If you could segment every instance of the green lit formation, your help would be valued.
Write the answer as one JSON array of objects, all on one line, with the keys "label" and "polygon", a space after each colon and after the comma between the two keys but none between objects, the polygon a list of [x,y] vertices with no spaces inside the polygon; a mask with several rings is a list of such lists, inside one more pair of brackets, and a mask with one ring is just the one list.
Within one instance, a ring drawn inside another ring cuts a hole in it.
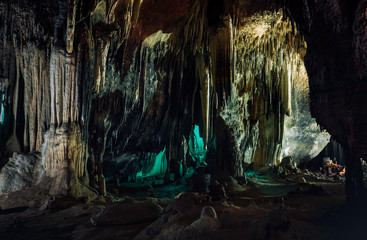
[{"label": "green lit formation", "polygon": [[[167,168],[166,147],[162,151],[157,154],[155,153],[150,153],[144,161],[146,163],[139,172],[136,173],[136,179],[157,178],[164,178]],[[196,162],[196,168],[204,164],[205,164],[207,150],[205,148],[203,139],[200,135],[199,126],[195,125],[191,131],[189,141],[189,153],[194,161]],[[182,164],[180,167],[180,175],[184,175]]]},{"label": "green lit formation", "polygon": [[4,104],[3,104],[5,100],[5,94],[1,94],[1,98],[0,111],[0,124],[3,124],[4,123],[5,113]]},{"label": "green lit formation", "polygon": [[[146,163],[139,172],[136,173],[136,179],[157,178],[164,178],[167,168],[166,147],[161,152],[157,153],[150,153],[144,161]],[[192,158],[196,164],[196,168],[200,167],[200,166],[205,164],[206,151],[204,144],[204,139],[200,135],[199,126],[195,125],[192,129],[190,134],[189,145],[189,152]],[[180,175],[184,175],[182,164],[180,167]]]},{"label": "green lit formation", "polygon": [[265,179],[266,177],[259,173],[254,171],[248,171],[247,173],[246,171],[246,176],[251,178],[255,178],[253,177],[260,179]]},{"label": "green lit formation", "polygon": [[196,167],[198,167],[203,164],[205,163],[206,155],[206,151],[207,151],[204,146],[204,142],[202,137],[200,135],[199,126],[195,125],[191,131],[189,139],[189,152],[192,158],[196,163]]},{"label": "green lit formation", "polygon": [[166,148],[164,148],[161,152],[157,154],[152,152],[149,156],[148,162],[150,162],[151,163],[143,167],[141,171],[137,172],[136,177],[138,179],[142,179],[151,177],[162,178],[163,178],[167,170],[167,160],[165,150],[166,152]]}]

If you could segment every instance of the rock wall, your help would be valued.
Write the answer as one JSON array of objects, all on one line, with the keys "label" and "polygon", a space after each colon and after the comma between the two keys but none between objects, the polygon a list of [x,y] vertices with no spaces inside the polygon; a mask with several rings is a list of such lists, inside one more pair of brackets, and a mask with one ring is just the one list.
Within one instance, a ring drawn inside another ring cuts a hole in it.
[{"label": "rock wall", "polygon": [[[5,156],[14,152],[42,152],[41,168],[45,169],[47,177],[66,179],[64,184],[68,185],[69,171],[63,171],[66,167],[74,170],[80,177],[84,175],[84,146],[80,131],[84,127],[78,124],[83,118],[81,109],[83,92],[80,87],[83,81],[80,77],[80,66],[74,53],[67,53],[63,43],[64,35],[59,33],[59,28],[64,20],[59,18],[63,12],[64,6],[61,2],[38,3],[31,1],[25,1],[22,5],[8,1],[2,1],[0,5],[2,21],[1,30],[2,35],[1,44],[4,50],[1,54],[3,61],[0,75],[9,82],[8,89],[4,91],[7,101],[5,114],[6,118],[1,128],[2,136],[2,150]],[[59,12],[58,18],[53,18],[54,14]],[[88,93],[88,89],[84,89],[85,93]],[[61,190],[61,186],[55,186]]]},{"label": "rock wall", "polygon": [[309,6],[309,12],[300,11],[295,1],[289,5],[289,9],[302,30],[308,45],[308,49],[305,59],[305,64],[309,78],[311,107],[312,115],[322,127],[326,129],[343,148],[346,162],[346,186],[348,201],[363,196],[365,191],[363,185],[360,158],[365,158],[366,154],[365,122],[367,117],[365,108],[366,102],[365,94],[367,87],[366,80],[366,36],[365,31],[366,21],[366,1],[346,1],[325,0],[321,1],[305,1]]}]

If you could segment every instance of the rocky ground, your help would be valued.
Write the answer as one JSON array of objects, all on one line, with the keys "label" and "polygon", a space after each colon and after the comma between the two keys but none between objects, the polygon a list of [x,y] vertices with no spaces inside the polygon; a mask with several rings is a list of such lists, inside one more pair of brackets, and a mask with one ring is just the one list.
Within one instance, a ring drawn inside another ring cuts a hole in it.
[{"label": "rocky ground", "polygon": [[[366,213],[360,209],[345,208],[344,183],[328,180],[320,175],[303,171],[298,173],[297,179],[302,179],[302,182],[279,181],[261,174],[248,178],[248,184],[240,185],[241,181],[232,180],[226,187],[228,200],[223,199],[216,201],[211,201],[207,195],[187,192],[178,194],[173,200],[165,197],[160,198],[159,187],[155,187],[155,195],[152,191],[134,189],[122,196],[110,194],[93,202],[85,202],[67,198],[57,198],[50,196],[39,186],[11,194],[5,195],[0,198],[0,239],[344,239],[363,239],[364,221],[359,221],[358,216],[362,216]],[[126,195],[139,196],[133,199]]]}]

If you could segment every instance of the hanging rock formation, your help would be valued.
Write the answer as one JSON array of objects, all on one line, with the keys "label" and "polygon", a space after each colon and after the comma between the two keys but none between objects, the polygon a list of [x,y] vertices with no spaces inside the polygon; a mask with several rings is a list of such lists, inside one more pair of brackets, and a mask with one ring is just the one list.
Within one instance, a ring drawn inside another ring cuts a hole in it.
[{"label": "hanging rock formation", "polygon": [[330,140],[330,135],[325,131],[320,132],[320,128],[315,119],[311,117],[309,99],[309,91],[307,73],[303,64],[298,66],[298,70],[299,74],[297,80],[292,83],[291,104],[291,108],[292,110],[289,116],[285,116],[284,134],[282,144],[281,159],[287,156],[292,156],[294,160],[298,163],[302,161],[307,161],[317,156]]},{"label": "hanging rock formation", "polygon": [[[20,2],[0,0],[0,47],[0,84],[4,121],[0,126],[1,162],[5,173],[12,161],[7,159],[14,152],[41,152],[41,165],[47,177],[53,179],[52,191],[53,195],[69,193],[78,198],[84,195],[92,196],[92,188],[105,195],[105,180],[136,179],[161,151],[165,153],[164,179],[169,182],[171,173],[181,176],[188,165],[195,165],[188,155],[188,143],[195,125],[199,126],[199,134],[203,141],[205,158],[201,165],[207,165],[208,172],[219,172],[237,177],[244,176],[244,163],[254,163],[255,168],[274,164],[284,155],[294,154],[299,147],[300,128],[307,129],[306,134],[309,144],[297,159],[315,156],[326,144],[327,134],[321,132],[308,114],[308,91],[301,89],[307,81],[303,59],[306,53],[305,64],[309,75],[312,113],[321,125],[341,139],[341,133],[333,129],[341,125],[324,119],[339,114],[336,108],[327,108],[331,95],[318,95],[337,86],[344,87],[347,81],[331,83],[333,78],[325,78],[326,74],[335,74],[335,68],[323,71],[320,67],[326,58],[314,55],[321,46],[315,39],[317,26],[311,28],[311,35],[307,35],[312,18],[307,3],[301,11],[291,6],[278,9],[276,2],[262,1],[183,0],[178,2],[165,0],[74,0],[43,1],[31,0]],[[345,127],[356,136],[347,139],[354,153],[365,143],[353,126],[352,118],[347,118]],[[363,29],[355,22],[355,27],[360,33],[353,40],[357,49],[363,47]],[[364,54],[355,57],[355,62],[364,62]],[[347,103],[343,102],[341,111],[346,111]],[[352,86],[362,86],[357,79]],[[354,108],[349,116],[362,109]],[[336,90],[335,101],[341,101]],[[317,150],[311,143],[317,139]],[[360,69],[358,78],[365,73]],[[293,19],[301,23],[298,28]],[[359,100],[360,94],[352,100]]]}]

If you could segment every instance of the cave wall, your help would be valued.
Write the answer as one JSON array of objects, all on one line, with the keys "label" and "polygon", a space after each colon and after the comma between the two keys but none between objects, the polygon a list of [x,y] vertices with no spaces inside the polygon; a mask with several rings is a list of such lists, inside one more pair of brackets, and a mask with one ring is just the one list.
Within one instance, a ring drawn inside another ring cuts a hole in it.
[{"label": "cave wall", "polygon": [[[292,113],[292,87],[300,76],[299,66],[303,64],[306,47],[303,37],[284,12],[268,1],[242,1],[186,0],[178,2],[162,0],[150,1],[128,0],[94,1],[43,1],[30,0],[16,3],[2,0],[0,4],[2,37],[0,41],[2,62],[0,75],[3,91],[8,99],[5,123],[0,126],[3,163],[14,152],[40,152],[40,159],[47,176],[54,179],[53,192],[63,193],[70,190],[74,196],[80,196],[90,184],[105,195],[104,182],[107,166],[114,166],[130,156],[144,156],[166,150],[168,170],[164,179],[168,180],[171,172],[177,174],[180,165],[186,158],[183,141],[187,142],[194,124],[200,126],[200,134],[209,153],[206,162],[228,175],[243,176],[243,164],[253,162],[256,169],[279,161],[284,131],[284,116]],[[134,175],[142,169],[138,160],[129,167],[130,174]],[[121,173],[117,170],[109,178]]]},{"label": "cave wall", "polygon": [[[2,64],[0,75],[9,82],[5,92],[7,103],[5,114],[6,119],[2,125],[1,150],[3,157],[11,157],[13,152],[24,153],[30,153],[41,152],[41,165],[46,171],[47,176],[55,179],[56,192],[66,193],[65,185],[69,185],[69,171],[76,172],[77,176],[84,176],[85,143],[83,139],[83,120],[88,118],[84,109],[87,105],[86,97],[89,93],[88,88],[82,88],[83,84],[87,86],[88,77],[83,76],[83,62],[79,61],[75,53],[67,51],[67,40],[69,32],[64,32],[67,18],[73,18],[69,13],[73,6],[61,1],[40,2],[30,1],[18,2],[2,1],[0,5],[2,21],[1,28]],[[26,168],[20,160],[18,171],[22,172]]]},{"label": "cave wall", "polygon": [[[366,74],[365,70],[366,64],[366,60],[364,56],[366,51],[365,32],[366,16],[365,11],[366,1],[353,1],[349,2],[343,1],[322,1],[317,3],[314,8],[312,29],[306,39],[310,50],[306,56],[305,61],[310,80],[310,93],[312,114],[317,118],[319,123],[324,127],[333,135],[336,140],[350,149],[359,157],[364,157],[366,148],[364,147],[366,143],[364,126],[365,113],[364,106],[366,102],[364,95],[366,88],[365,82]],[[317,33],[319,38],[312,37]]]},{"label": "cave wall", "polygon": [[308,49],[305,59],[305,64],[309,77],[311,108],[312,115],[322,127],[326,129],[343,148],[346,166],[346,185],[347,201],[352,202],[365,196],[365,190],[360,158],[366,158],[366,131],[365,127],[366,115],[365,105],[366,101],[365,95],[366,87],[366,33],[366,13],[367,1],[344,1],[325,0],[321,1],[303,1],[307,6],[308,12],[298,9],[295,2],[289,4],[289,8],[303,32],[308,45]]}]

